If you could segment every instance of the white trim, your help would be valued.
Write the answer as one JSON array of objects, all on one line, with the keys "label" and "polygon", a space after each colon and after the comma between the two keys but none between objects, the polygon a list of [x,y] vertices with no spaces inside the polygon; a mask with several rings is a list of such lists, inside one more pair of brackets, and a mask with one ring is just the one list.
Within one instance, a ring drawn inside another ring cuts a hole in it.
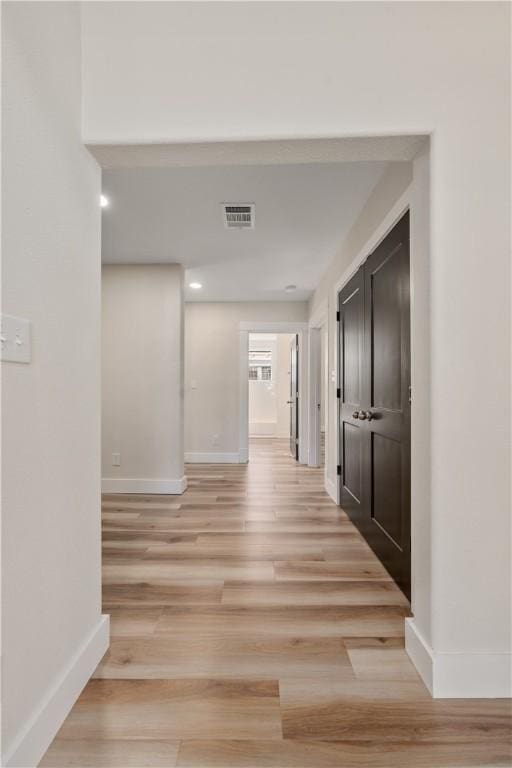
[{"label": "white trim", "polygon": [[308,373],[309,385],[308,390],[309,394],[308,401],[309,416],[308,420],[309,428],[308,442],[309,446],[308,461],[308,466],[318,467],[320,462],[320,410],[317,405],[321,402],[322,395],[321,388],[321,344],[322,336],[321,329],[312,326],[309,331],[309,360]]},{"label": "white trim", "polygon": [[248,442],[248,400],[249,394],[248,365],[248,353],[249,333],[294,333],[299,334],[299,449],[299,463],[308,464],[308,376],[309,352],[308,323],[297,321],[278,321],[274,322],[258,321],[240,321],[239,326],[239,453],[241,463],[246,463],[249,457]]},{"label": "white trim", "polygon": [[[322,352],[321,348],[322,340],[322,327],[326,326],[328,335],[328,298],[326,297],[318,306],[309,320],[309,351],[308,374],[308,444],[309,448],[308,455],[308,465],[316,467],[320,465],[320,453],[321,433],[320,412],[317,406],[323,399],[327,399],[325,405],[327,415],[328,413],[328,389],[325,393],[321,391],[322,374],[321,369]],[[328,418],[326,418],[325,429],[326,427],[325,440],[326,452],[324,469],[325,481],[327,483],[327,470],[329,459],[328,455],[329,435],[329,427]]]},{"label": "white trim", "polygon": [[510,698],[512,694],[512,653],[435,653],[418,630],[412,617],[405,620],[405,642],[406,651],[434,698]]},{"label": "white trim", "polygon": [[3,756],[2,764],[8,768],[24,768],[37,765],[42,758],[71,709],[109,647],[109,615],[102,615],[93,631],[87,636],[64,670],[61,676],[47,692],[28,721],[23,727]]},{"label": "white trim", "polygon": [[405,649],[417,671],[432,695],[433,692],[433,651],[416,626],[414,618],[405,618]]},{"label": "white trim", "polygon": [[249,342],[249,331],[241,328],[241,322],[239,337],[239,453],[241,463],[247,463],[249,459],[249,382],[248,364]]},{"label": "white trim", "polygon": [[187,487],[187,479],[185,475],[180,478],[172,479],[120,478],[102,478],[102,493],[160,494],[179,495],[183,494]]},{"label": "white trim", "polygon": [[433,698],[508,698],[512,697],[511,672],[512,654],[508,653],[434,653],[434,675]]},{"label": "white trim", "polygon": [[325,479],[325,489],[327,493],[333,501],[338,505],[339,501],[338,484],[334,482],[326,476]]},{"label": "white trim", "polygon": [[237,452],[228,453],[224,452],[185,452],[185,463],[211,463],[218,464],[227,463],[231,464],[236,463],[240,463],[240,454]]}]

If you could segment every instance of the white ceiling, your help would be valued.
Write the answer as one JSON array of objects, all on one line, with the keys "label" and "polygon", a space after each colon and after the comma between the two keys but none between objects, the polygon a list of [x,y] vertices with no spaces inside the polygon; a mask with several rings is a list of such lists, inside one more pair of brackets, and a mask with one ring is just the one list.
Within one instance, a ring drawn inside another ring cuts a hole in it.
[{"label": "white ceiling", "polygon": [[[310,296],[387,165],[384,161],[304,164],[237,166],[125,168],[103,171],[103,192],[109,199],[111,205],[103,210],[102,255],[105,263],[182,263],[185,268],[186,299],[196,301],[305,300]],[[255,230],[228,230],[223,227],[222,202],[256,203]],[[191,281],[201,282],[203,287],[199,292],[187,288]],[[297,286],[296,292],[288,293],[283,290],[289,283]]]}]

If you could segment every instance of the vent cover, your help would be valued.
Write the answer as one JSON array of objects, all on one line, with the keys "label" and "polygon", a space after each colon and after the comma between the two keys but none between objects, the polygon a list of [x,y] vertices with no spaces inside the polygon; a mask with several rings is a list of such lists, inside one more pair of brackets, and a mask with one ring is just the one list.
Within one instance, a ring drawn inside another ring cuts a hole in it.
[{"label": "vent cover", "polygon": [[222,203],[224,223],[225,228],[244,229],[253,229],[255,221],[255,205],[251,203]]}]

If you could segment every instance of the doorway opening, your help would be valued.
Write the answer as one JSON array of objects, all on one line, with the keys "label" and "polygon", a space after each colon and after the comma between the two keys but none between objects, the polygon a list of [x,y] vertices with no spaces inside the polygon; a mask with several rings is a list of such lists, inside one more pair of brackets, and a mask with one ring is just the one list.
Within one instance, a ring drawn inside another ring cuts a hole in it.
[{"label": "doorway opening", "polygon": [[298,461],[298,427],[299,423],[298,402],[298,343],[297,334],[287,333],[250,333],[248,344],[248,385],[249,389],[248,412],[249,458],[251,458],[251,449],[257,441],[278,441],[283,447],[288,444],[291,455]]},{"label": "doorway opening", "polygon": [[241,464],[250,460],[250,441],[262,447],[262,440],[281,440],[287,452],[300,464],[308,464],[308,401],[307,392],[309,339],[307,323],[293,322],[241,321],[240,326],[240,387],[239,392],[240,414],[239,455]]}]

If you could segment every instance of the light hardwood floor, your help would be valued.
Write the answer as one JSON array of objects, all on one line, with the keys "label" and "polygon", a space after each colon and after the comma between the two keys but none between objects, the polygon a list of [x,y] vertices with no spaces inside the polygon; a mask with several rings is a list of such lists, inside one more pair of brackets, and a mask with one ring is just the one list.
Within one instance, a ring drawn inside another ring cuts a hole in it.
[{"label": "light hardwood floor", "polygon": [[323,490],[323,471],[297,465],[289,456],[285,441],[259,439],[252,442],[250,465],[189,465],[189,488],[182,497],[110,495],[103,498],[104,610],[111,614],[112,644],[40,765],[47,767],[143,767],[302,768],[457,768],[512,766],[510,702],[501,700],[432,700],[404,651],[403,635],[408,603],[342,511],[333,504]]}]

